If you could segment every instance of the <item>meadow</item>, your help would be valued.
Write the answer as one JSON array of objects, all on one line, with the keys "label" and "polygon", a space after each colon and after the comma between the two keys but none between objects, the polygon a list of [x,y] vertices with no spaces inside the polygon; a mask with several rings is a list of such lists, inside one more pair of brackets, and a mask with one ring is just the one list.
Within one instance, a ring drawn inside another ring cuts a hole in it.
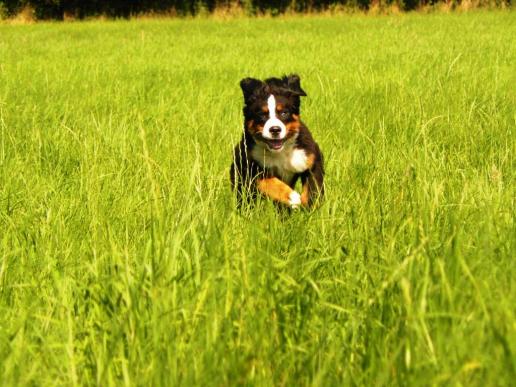
[{"label": "meadow", "polygon": [[[0,385],[140,385],[373,386],[404,385],[508,386],[516,380],[516,338],[514,269],[515,233],[516,15],[511,11],[478,11],[465,13],[431,14],[313,16],[220,20],[206,18],[0,25]],[[238,83],[244,76],[266,77],[297,72],[308,95],[302,102],[302,117],[323,150],[326,161],[326,199],[319,209],[279,216],[269,201],[261,200],[255,208],[236,211],[228,174],[232,151],[242,132],[242,98]]]}]

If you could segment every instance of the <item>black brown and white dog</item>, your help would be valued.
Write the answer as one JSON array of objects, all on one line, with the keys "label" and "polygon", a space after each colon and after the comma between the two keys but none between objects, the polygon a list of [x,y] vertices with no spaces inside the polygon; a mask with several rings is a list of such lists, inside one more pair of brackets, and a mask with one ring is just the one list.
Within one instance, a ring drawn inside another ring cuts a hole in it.
[{"label": "black brown and white dog", "polygon": [[[242,138],[234,152],[234,159],[230,172],[231,184],[237,195],[239,206],[243,199],[253,199],[258,193],[290,208],[311,207],[321,198],[324,191],[323,180],[324,171],[322,153],[307,127],[300,121],[300,96],[307,96],[300,84],[300,78],[296,75],[289,75],[282,78],[270,78],[263,81],[251,78],[244,78],[240,83],[244,98],[244,130]],[[302,186],[301,194],[295,191],[295,185],[300,178]]]}]

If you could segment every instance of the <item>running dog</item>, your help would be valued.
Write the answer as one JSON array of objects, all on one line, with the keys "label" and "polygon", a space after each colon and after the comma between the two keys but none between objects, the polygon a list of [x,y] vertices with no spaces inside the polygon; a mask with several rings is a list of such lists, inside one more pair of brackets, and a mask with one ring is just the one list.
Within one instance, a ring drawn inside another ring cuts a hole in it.
[{"label": "running dog", "polygon": [[[263,81],[252,78],[242,79],[240,83],[244,98],[244,132],[241,140],[234,150],[234,159],[230,171],[231,186],[236,192],[239,206],[245,201],[255,198],[258,193],[282,205],[292,208],[311,207],[321,199],[324,192],[323,178],[324,174],[323,157],[318,145],[314,140],[310,132],[300,119],[300,97],[307,95],[301,87],[299,76],[293,74],[280,78],[270,78]],[[295,190],[295,185],[299,178],[302,184],[301,195]]]}]

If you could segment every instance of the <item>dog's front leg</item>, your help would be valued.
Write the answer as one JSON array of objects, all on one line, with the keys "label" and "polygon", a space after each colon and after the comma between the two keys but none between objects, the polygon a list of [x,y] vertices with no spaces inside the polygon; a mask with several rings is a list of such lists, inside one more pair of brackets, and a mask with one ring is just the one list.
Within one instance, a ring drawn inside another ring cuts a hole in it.
[{"label": "dog's front leg", "polygon": [[282,203],[291,207],[292,208],[298,208],[301,203],[301,197],[299,193],[294,190],[289,186],[285,183],[279,179],[275,177],[271,177],[267,178],[262,178],[257,180],[257,188],[259,192],[275,201]]},{"label": "dog's front leg", "polygon": [[318,165],[314,165],[312,169],[308,170],[301,175],[302,188],[301,201],[303,206],[308,207],[312,207],[318,200],[322,199],[324,193],[323,174],[322,168]]}]

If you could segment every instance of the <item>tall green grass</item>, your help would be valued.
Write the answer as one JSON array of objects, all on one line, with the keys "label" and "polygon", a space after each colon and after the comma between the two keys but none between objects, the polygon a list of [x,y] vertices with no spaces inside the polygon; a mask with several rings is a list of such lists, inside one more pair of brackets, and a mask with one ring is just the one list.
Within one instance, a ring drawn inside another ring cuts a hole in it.
[{"label": "tall green grass", "polygon": [[[509,385],[516,380],[514,257],[516,249],[514,215],[516,87],[516,20],[513,12],[480,12],[467,14],[377,17],[297,17],[276,19],[131,21],[0,26],[0,384],[5,385],[430,385]],[[320,209],[281,217],[266,200],[255,208],[238,214],[229,186],[228,169],[242,129],[240,79],[246,76],[264,77],[297,71],[309,96],[303,100],[302,116],[322,148],[326,161],[326,201]]]}]

